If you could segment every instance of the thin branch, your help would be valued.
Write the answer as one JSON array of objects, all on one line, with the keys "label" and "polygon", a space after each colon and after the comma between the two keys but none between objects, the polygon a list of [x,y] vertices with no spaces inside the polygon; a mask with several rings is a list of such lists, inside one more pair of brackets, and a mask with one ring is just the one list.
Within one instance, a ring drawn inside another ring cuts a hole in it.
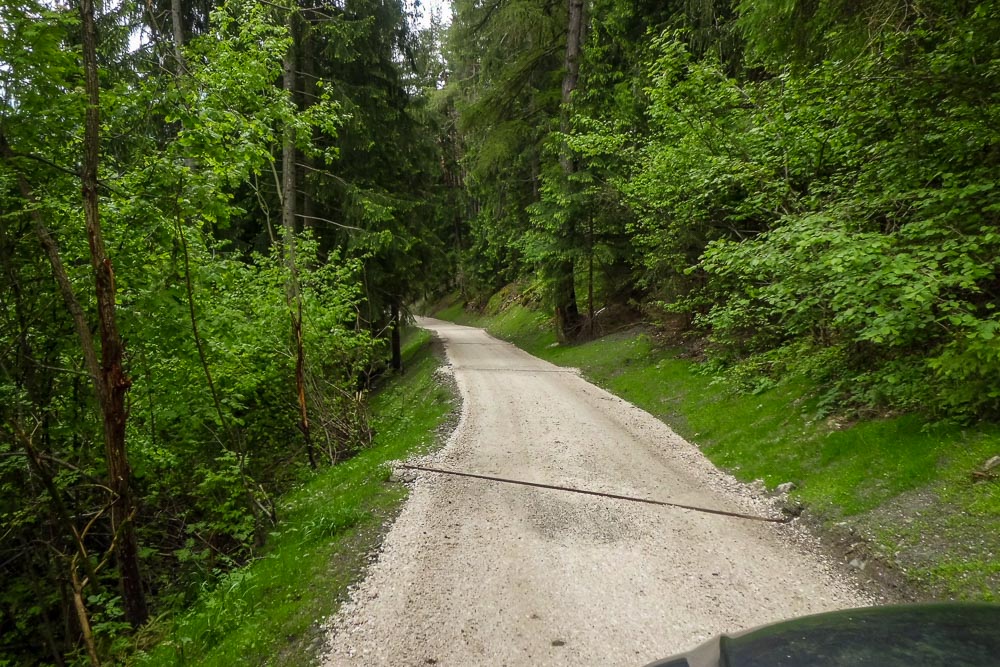
[{"label": "thin branch", "polygon": [[[82,476],[90,481],[94,487],[108,490],[108,488],[97,479],[74,464],[47,453],[35,451],[35,455],[39,459],[57,464],[78,473]],[[0,456],[9,458],[14,457],[25,457],[29,455],[25,452],[19,451],[9,451],[7,452],[0,452]],[[1,541],[3,536],[0,536]]]},{"label": "thin branch", "polygon": [[87,372],[78,370],[48,365],[38,361],[36,359],[28,357],[27,361],[40,368],[51,370],[68,374],[91,378],[91,374]]},{"label": "thin branch", "polygon": [[321,221],[335,226],[344,229],[359,231],[363,232],[367,230],[361,228],[343,224],[325,218],[314,216],[310,216],[296,213],[295,217],[304,219]]},{"label": "thin branch", "polygon": [[263,213],[265,217],[269,238],[272,245],[276,243],[275,236],[271,220],[270,208],[267,204],[265,199],[262,194],[258,182],[257,175],[255,173],[252,180],[249,184],[253,190]]},{"label": "thin branch", "polygon": [[[71,169],[62,166],[44,157],[30,153],[24,153],[11,150],[7,155],[12,158],[20,158],[29,159],[40,162],[59,171],[77,178],[81,177],[79,173]],[[98,185],[112,193],[125,198],[126,194],[114,187],[101,180],[97,180]]]},{"label": "thin branch", "polygon": [[345,187],[350,188],[351,184],[341,177],[326,170],[320,169],[306,163],[296,162],[296,166],[301,167],[328,177],[336,181]]},{"label": "thin branch", "polygon": [[485,27],[485,26],[491,19],[493,14],[504,4],[503,0],[498,0],[486,11],[484,15],[475,26],[471,28],[470,32],[474,34],[478,32]]},{"label": "thin branch", "polygon": [[283,206],[283,194],[280,179],[275,165],[275,161],[271,160],[269,163],[273,175],[275,180],[276,190],[279,201],[279,204]]}]

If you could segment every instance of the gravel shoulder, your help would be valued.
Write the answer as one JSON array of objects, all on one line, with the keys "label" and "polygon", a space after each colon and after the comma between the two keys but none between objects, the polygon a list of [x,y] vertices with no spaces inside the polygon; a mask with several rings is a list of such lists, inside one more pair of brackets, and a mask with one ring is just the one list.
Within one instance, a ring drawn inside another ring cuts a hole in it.
[{"label": "gravel shoulder", "polygon": [[[805,614],[870,604],[874,602],[823,557],[811,538],[793,525],[769,524],[689,511],[421,472],[413,477],[411,496],[390,531],[366,579],[353,589],[350,599],[330,622],[325,665],[564,665],[577,664],[636,665],[686,649],[715,634]],[[459,424],[444,448],[416,463],[462,471],[648,498],[743,513],[775,515],[773,503],[710,464],[700,452],[652,416],[580,378],[578,374],[536,358],[477,329],[429,319],[418,322],[442,338],[463,402]]]}]

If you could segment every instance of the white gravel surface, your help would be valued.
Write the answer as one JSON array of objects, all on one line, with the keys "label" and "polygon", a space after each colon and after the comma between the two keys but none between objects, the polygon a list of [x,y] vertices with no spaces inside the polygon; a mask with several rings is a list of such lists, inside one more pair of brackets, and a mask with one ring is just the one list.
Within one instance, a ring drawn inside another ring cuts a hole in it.
[{"label": "white gravel surface", "polygon": [[[819,554],[809,537],[794,527],[541,489],[418,472],[407,503],[388,534],[366,579],[353,589],[350,600],[330,622],[326,665],[638,665],[690,648],[712,635],[799,615],[873,603]],[[583,380],[576,372],[547,363],[476,329],[424,318],[418,322],[443,340],[463,401],[460,423],[443,450],[413,463],[463,471],[656,499],[745,513],[776,515],[772,501],[712,466],[700,452],[651,415]]]}]

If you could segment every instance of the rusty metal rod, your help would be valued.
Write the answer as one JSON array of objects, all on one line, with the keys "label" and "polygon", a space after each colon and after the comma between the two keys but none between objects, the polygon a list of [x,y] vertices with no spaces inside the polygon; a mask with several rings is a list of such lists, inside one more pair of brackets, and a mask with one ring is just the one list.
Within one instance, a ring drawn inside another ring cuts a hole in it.
[{"label": "rusty metal rod", "polygon": [[496,368],[482,367],[460,366],[451,366],[452,371],[501,372],[545,373],[555,373],[578,374],[577,369],[565,368],[518,368],[510,367]]},{"label": "rusty metal rod", "polygon": [[671,502],[579,489],[571,487],[524,481],[485,475],[406,464],[399,464],[401,468],[498,482],[546,489],[570,492],[580,494],[682,509],[698,512],[764,522],[777,523],[786,523],[790,521],[790,517],[777,518],[765,517],[694,506]]}]

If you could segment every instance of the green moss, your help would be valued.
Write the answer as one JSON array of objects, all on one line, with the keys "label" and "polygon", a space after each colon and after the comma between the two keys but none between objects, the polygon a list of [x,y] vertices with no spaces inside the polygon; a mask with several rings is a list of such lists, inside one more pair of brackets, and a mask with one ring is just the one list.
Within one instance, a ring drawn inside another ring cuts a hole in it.
[{"label": "green moss", "polygon": [[996,578],[1000,577],[1000,562],[993,560],[970,559],[972,560],[949,560],[930,567],[913,571],[914,576],[924,579],[928,584],[946,589],[953,597],[965,600],[978,600],[992,602],[1000,601],[1000,595],[994,585]]},{"label": "green moss", "polygon": [[322,635],[318,624],[337,610],[349,584],[357,579],[365,564],[365,556],[379,539],[381,524],[394,513],[406,495],[406,487],[390,482],[387,462],[423,452],[436,443],[435,432],[452,408],[452,393],[432,377],[438,363],[430,351],[428,334],[420,332],[409,337],[403,356],[407,372],[394,380],[372,401],[373,423],[376,434],[374,445],[351,459],[323,471],[281,500],[279,508],[280,524],[270,536],[262,557],[244,568],[227,574],[210,590],[206,590],[196,607],[171,622],[161,621],[148,632],[163,634],[159,642],[147,651],[137,652],[129,661],[136,665],[300,665],[310,663]]},{"label": "green moss", "polygon": [[449,306],[443,308],[436,313],[435,317],[453,322],[461,323],[465,323],[463,320],[467,318],[466,312],[461,303],[454,303]]}]

